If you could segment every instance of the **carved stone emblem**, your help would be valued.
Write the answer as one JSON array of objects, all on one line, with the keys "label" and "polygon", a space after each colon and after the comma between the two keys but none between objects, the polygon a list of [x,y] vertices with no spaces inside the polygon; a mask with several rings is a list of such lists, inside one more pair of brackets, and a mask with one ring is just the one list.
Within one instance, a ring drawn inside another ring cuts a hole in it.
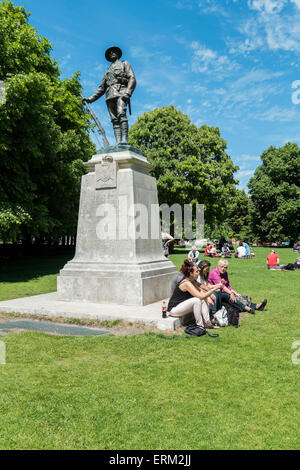
[{"label": "carved stone emblem", "polygon": [[96,185],[96,189],[101,189],[116,188],[116,163],[111,156],[103,156],[102,163],[95,165]]}]

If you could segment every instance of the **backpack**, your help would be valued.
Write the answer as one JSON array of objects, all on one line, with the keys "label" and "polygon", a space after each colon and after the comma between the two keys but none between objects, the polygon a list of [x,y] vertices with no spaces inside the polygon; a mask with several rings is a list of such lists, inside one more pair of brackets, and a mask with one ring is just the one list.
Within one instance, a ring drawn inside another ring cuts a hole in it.
[{"label": "backpack", "polygon": [[195,324],[194,324],[186,327],[184,331],[185,331],[185,333],[190,335],[193,336],[202,336],[207,334],[208,336],[212,337],[216,337],[220,336],[217,334],[213,334],[209,333],[206,329]]},{"label": "backpack", "polygon": [[228,326],[228,318],[227,311],[225,307],[226,306],[222,306],[222,308],[217,311],[215,315],[215,319],[217,320],[219,326],[224,327]]},{"label": "backpack", "polygon": [[230,304],[226,302],[224,302],[226,310],[227,310],[228,324],[228,326],[233,326],[237,328],[239,325],[239,309]]},{"label": "backpack", "polygon": [[242,295],[238,294],[240,295],[237,295],[237,298],[242,305],[246,306],[251,307],[251,298],[247,297],[249,296]]},{"label": "backpack", "polygon": [[284,266],[284,269],[287,270],[295,270],[296,268],[295,264],[291,263],[287,264],[289,265]]}]

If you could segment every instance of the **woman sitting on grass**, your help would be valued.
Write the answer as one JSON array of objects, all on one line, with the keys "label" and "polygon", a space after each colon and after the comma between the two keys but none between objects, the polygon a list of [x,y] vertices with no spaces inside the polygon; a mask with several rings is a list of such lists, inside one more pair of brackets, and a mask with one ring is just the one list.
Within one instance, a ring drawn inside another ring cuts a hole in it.
[{"label": "woman sitting on grass", "polygon": [[229,258],[231,258],[231,255],[229,247],[227,243],[225,243],[222,248],[222,252],[221,254],[222,258],[223,256]]},{"label": "woman sitting on grass", "polygon": [[207,300],[210,296],[222,286],[222,283],[217,284],[207,291],[201,291],[200,286],[197,282],[198,274],[198,269],[191,261],[185,260],[181,268],[181,272],[183,273],[184,277],[175,288],[175,289],[169,301],[168,310],[170,316],[176,317],[180,317],[188,313],[193,312],[196,324],[203,328],[209,328],[216,329],[219,327],[212,325],[210,320],[209,311]]},{"label": "woman sitting on grass", "polygon": [[213,244],[211,249],[210,252],[210,257],[219,257],[222,256],[218,254],[216,249],[216,245],[214,244]]},{"label": "woman sitting on grass", "polygon": [[239,300],[239,296],[240,294],[235,291],[230,284],[227,272],[228,264],[228,260],[220,260],[216,268],[212,269],[210,273],[208,278],[208,282],[212,285],[220,285],[222,282],[221,289],[221,296],[222,304],[227,302],[237,308],[240,312],[247,311],[253,314],[255,313],[255,310],[263,311],[268,299],[264,299],[263,302],[256,304],[251,302],[251,306],[246,306],[241,302]]},{"label": "woman sitting on grass", "polygon": [[[202,290],[207,292],[215,286],[209,282],[208,279],[211,263],[206,260],[201,260],[198,266],[198,277],[197,281],[201,286]],[[222,306],[222,294],[221,290],[211,295],[210,299],[212,300],[212,303],[209,302],[209,308],[210,314],[213,318],[213,313],[219,310]]]},{"label": "woman sitting on grass", "polygon": [[272,249],[270,253],[267,257],[267,268],[270,270],[285,270],[285,265],[280,265],[279,255],[276,253],[274,249]]},{"label": "woman sitting on grass", "polygon": [[241,241],[240,240],[239,245],[235,254],[235,257],[240,259],[242,258],[246,258],[246,249],[243,245],[243,242]]},{"label": "woman sitting on grass", "polygon": [[206,247],[205,249],[204,256],[210,256],[210,251],[212,247],[212,245],[210,242]]}]

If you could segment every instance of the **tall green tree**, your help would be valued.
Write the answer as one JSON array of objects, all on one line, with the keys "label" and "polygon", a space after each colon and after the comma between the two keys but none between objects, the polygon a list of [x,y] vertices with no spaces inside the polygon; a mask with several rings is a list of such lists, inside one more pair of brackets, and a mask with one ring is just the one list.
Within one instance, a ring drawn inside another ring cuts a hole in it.
[{"label": "tall green tree", "polygon": [[75,233],[76,229],[80,184],[80,179],[85,170],[82,162],[86,160],[94,153],[95,149],[89,138],[90,118],[84,111],[81,103],[79,73],[75,73],[70,79],[61,80],[57,62],[51,58],[51,45],[46,38],[41,38],[36,31],[28,22],[29,14],[24,7],[15,7],[11,1],[0,2],[0,79],[6,83],[6,102],[0,105],[0,238],[5,240],[35,236],[55,237]]},{"label": "tall green tree", "polygon": [[231,236],[241,239],[245,239],[249,240],[253,237],[250,226],[250,222],[249,205],[250,199],[245,190],[241,190],[237,188],[231,194],[227,208],[228,209],[226,219],[227,223],[230,228],[231,232]]},{"label": "tall green tree", "polygon": [[188,116],[171,106],[145,113],[139,117],[136,123],[132,125],[129,134],[129,140],[130,144],[141,149],[147,158],[153,165],[152,175],[157,179],[159,202],[171,205],[177,203],[181,205],[188,204],[204,204],[205,210],[205,222],[210,226],[221,223],[226,218],[226,205],[231,193],[234,189],[237,182],[234,178],[234,173],[237,169],[226,152],[227,142],[221,137],[219,129],[205,125],[198,128],[192,124]]},{"label": "tall green tree", "polygon": [[262,163],[256,170],[248,185],[251,199],[250,206],[250,211],[252,231],[259,240],[266,240],[275,241],[279,239],[298,239],[300,232],[300,149],[296,143],[287,143],[284,147],[276,148],[271,145],[261,156]]},{"label": "tall green tree", "polygon": [[234,237],[240,239],[251,241],[253,239],[253,235],[251,231],[250,223],[249,204],[250,200],[245,191],[235,187],[231,192],[226,204],[226,213],[224,221],[212,227],[206,227],[206,235],[212,239],[220,238],[222,235],[226,238]]}]

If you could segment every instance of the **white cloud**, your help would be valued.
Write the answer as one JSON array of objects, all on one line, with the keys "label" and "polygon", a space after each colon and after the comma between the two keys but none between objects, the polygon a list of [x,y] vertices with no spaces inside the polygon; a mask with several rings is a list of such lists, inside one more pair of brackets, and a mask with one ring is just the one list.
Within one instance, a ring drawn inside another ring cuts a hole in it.
[{"label": "white cloud", "polygon": [[259,32],[259,26],[256,20],[251,18],[246,21],[239,26],[238,30],[243,36],[247,36],[244,42],[238,42],[230,39],[226,42],[230,46],[229,53],[232,54],[237,53],[246,54],[256,49],[261,48],[265,46],[265,41],[263,36]]},{"label": "white cloud", "polygon": [[62,67],[66,65],[69,61],[71,58],[71,54],[68,53],[68,54],[63,57],[60,63],[61,68]]},{"label": "white cloud", "polygon": [[180,10],[187,9],[189,10],[193,8],[195,1],[193,0],[178,0],[175,5],[175,9],[176,8]]},{"label": "white cloud", "polygon": [[192,61],[191,66],[191,70],[196,73],[205,73],[207,72],[212,73],[221,72],[222,74],[221,79],[224,74],[229,72],[238,70],[239,66],[235,61],[231,60],[225,55],[220,55],[215,51],[198,42],[199,41],[193,41],[190,45],[190,47],[193,51]]},{"label": "white cloud", "polygon": [[89,88],[89,89],[93,89],[95,90],[99,85],[100,84],[95,81],[96,80],[91,80],[83,79],[82,82],[83,86]]},{"label": "white cloud", "polygon": [[55,30],[61,33],[66,34],[70,34],[70,31],[68,29],[60,27],[61,26],[56,25],[54,26],[52,26],[54,30]]},{"label": "white cloud", "polygon": [[104,64],[99,64],[93,69],[97,72],[103,72],[104,70]]},{"label": "white cloud", "polygon": [[204,46],[200,45],[197,41],[195,41],[191,43],[191,48],[195,50],[194,55],[204,62],[207,61],[211,60],[216,59],[217,55],[218,54],[210,49],[209,49]]},{"label": "white cloud", "polygon": [[185,77],[183,73],[178,69],[173,66],[169,66],[167,67],[156,64],[156,68],[144,68],[138,75],[138,86],[145,88],[147,93],[157,95],[174,95],[180,93],[185,83]]},{"label": "white cloud", "polygon": [[244,154],[239,158],[244,162],[248,162],[259,161],[260,159],[260,157],[255,155],[255,156]]},{"label": "white cloud", "polygon": [[[216,122],[226,119],[227,130],[231,132],[238,126],[240,130],[246,122],[257,120],[258,114],[261,120],[271,119],[271,114],[267,115],[265,110],[271,107],[278,98],[286,93],[286,89],[282,81],[285,80],[285,72],[272,72],[262,69],[253,69],[248,72],[244,72],[238,75],[232,75],[224,81],[220,87],[216,86],[203,86],[203,81],[202,76],[198,83],[191,81],[185,86],[185,91],[188,97],[193,99],[193,103],[196,107],[199,102],[198,110],[205,113],[206,119],[210,120],[213,115]],[[250,158],[249,155],[244,158]]]},{"label": "white cloud", "polygon": [[299,122],[300,112],[294,108],[290,109],[281,108],[278,106],[273,106],[273,107],[262,113],[257,115],[257,120],[276,122]]},{"label": "white cloud", "polygon": [[285,137],[284,137],[282,141],[282,145],[286,145],[285,144],[290,142],[294,143],[298,143],[299,146],[299,135],[293,135],[295,136]]},{"label": "white cloud", "polygon": [[147,51],[143,46],[133,46],[131,47],[130,48],[130,54],[133,58],[142,59],[147,59],[151,58],[156,54],[152,52],[151,53],[148,49]]},{"label": "white cloud", "polygon": [[279,50],[300,52],[300,0],[248,0],[248,8],[253,11],[252,16],[244,20],[238,28],[239,32],[246,38],[241,42],[234,41],[230,38],[227,43],[230,47],[230,53],[238,53],[247,54],[256,49],[268,49],[274,51]]},{"label": "white cloud", "polygon": [[218,90],[212,90],[211,94],[211,98],[216,103],[215,108],[216,115],[224,115],[225,112],[228,119],[238,119],[241,121],[249,119],[256,119],[256,115],[266,106],[266,102],[276,96],[283,92],[280,83],[277,83],[278,79],[283,73],[273,73],[263,70],[252,70],[236,80],[231,80],[226,89],[226,93],[223,93],[223,86],[221,89],[222,93],[218,93]]},{"label": "white cloud", "polygon": [[267,13],[276,13],[281,11],[287,2],[289,0],[248,0],[248,5],[250,9],[261,11],[265,11]]},{"label": "white cloud", "polygon": [[143,110],[146,111],[151,111],[156,108],[159,107],[160,102],[154,102],[150,104],[144,104],[143,106]]},{"label": "white cloud", "polygon": [[253,175],[255,170],[251,169],[253,170],[246,170],[238,171],[236,175],[236,176],[238,179],[241,178],[248,177]]},{"label": "white cloud", "polygon": [[224,4],[224,0],[223,1],[223,2],[218,2],[218,0],[200,0],[198,4],[199,9],[200,7],[201,13],[208,14],[218,14],[222,16],[227,17],[229,16],[229,14],[226,10],[221,4],[222,3]]}]

